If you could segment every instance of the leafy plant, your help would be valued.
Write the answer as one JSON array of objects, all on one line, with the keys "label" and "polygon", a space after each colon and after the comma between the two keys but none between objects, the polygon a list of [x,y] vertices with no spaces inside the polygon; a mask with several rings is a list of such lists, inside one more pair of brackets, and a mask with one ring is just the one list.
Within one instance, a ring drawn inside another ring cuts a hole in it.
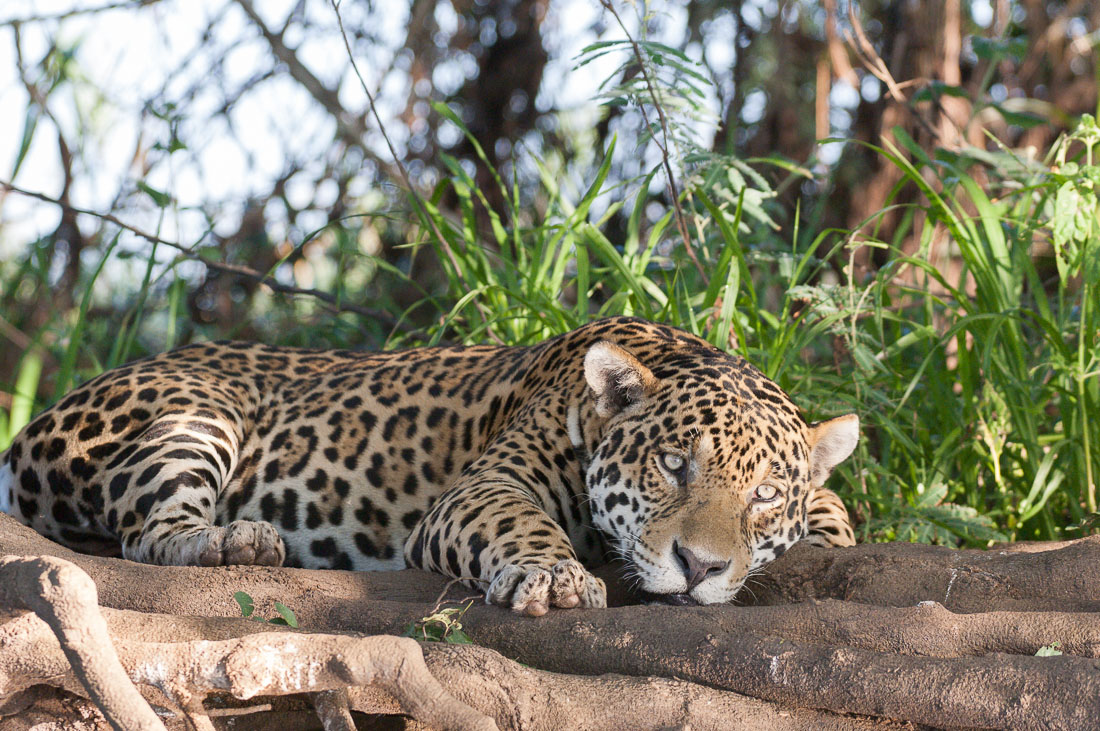
[{"label": "leafy plant", "polygon": [[[1100,274],[1100,234],[1096,227],[1097,199],[1094,190],[1100,171],[1093,163],[1093,151],[1100,138],[1093,118],[1085,116],[1075,130],[1055,144],[1043,165],[1028,165],[1006,150],[994,155],[982,151],[940,152],[933,159],[900,130],[893,130],[899,144],[877,148],[924,197],[917,205],[924,219],[919,253],[909,255],[883,243],[894,256],[864,292],[850,287],[849,303],[861,300],[868,306],[843,305],[849,325],[839,332],[852,352],[858,391],[871,397],[866,421],[891,441],[877,461],[884,478],[901,482],[897,492],[914,508],[922,502],[908,485],[944,484],[944,497],[994,520],[1000,530],[990,534],[988,522],[968,520],[962,535],[976,541],[1007,537],[1053,538],[1095,509],[1100,433],[1094,416],[1100,397],[1096,378],[1100,356],[1097,278]],[[930,262],[930,241],[944,234],[958,249],[962,266],[951,278]],[[977,167],[992,180],[983,187],[969,171]],[[1054,276],[1044,269],[1053,260]],[[919,519],[921,509],[908,513]]]},{"label": "leafy plant", "polygon": [[251,619],[255,621],[298,628],[298,622],[294,612],[281,602],[274,602],[274,608],[279,616],[268,619],[254,616],[255,605],[251,596],[243,591],[236,591],[233,596],[241,611],[242,617]]},{"label": "leafy plant", "polygon": [[443,642],[455,644],[472,644],[472,640],[462,627],[461,618],[472,605],[474,600],[470,600],[464,607],[452,607],[440,609],[429,615],[409,624],[402,635],[426,642]]}]

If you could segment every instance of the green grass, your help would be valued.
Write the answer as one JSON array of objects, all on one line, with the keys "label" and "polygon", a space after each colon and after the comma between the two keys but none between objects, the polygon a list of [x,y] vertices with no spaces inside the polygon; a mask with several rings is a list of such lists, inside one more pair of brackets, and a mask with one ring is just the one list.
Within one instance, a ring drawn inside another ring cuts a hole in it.
[{"label": "green grass", "polygon": [[[896,251],[865,292],[869,315],[849,331],[856,380],[863,381],[871,400],[865,413],[866,422],[887,439],[877,456],[884,480],[897,480],[899,493],[912,508],[921,506],[923,484],[1011,538],[1068,538],[1096,512],[1095,480],[1100,432],[1096,424],[1098,343],[1097,263],[1100,253],[1095,186],[1100,170],[1091,163],[1094,147],[1100,140],[1093,120],[1086,117],[1074,133],[1056,144],[1044,165],[1026,165],[1006,151],[987,161],[944,153],[932,160],[899,130],[893,131],[909,156],[890,146],[881,151],[923,195],[920,252],[908,257]],[[960,272],[951,280],[928,262],[927,244],[938,234],[957,247]],[[905,537],[927,538],[926,533],[910,531]],[[974,176],[980,172],[989,182],[980,185]],[[980,540],[982,532],[968,531],[967,537]],[[1067,161],[1066,155],[1084,158],[1082,162]]]},{"label": "green grass", "polygon": [[[378,292],[377,304],[416,328],[388,332],[387,348],[446,341],[530,344],[606,315],[636,315],[677,325],[752,361],[792,394],[811,420],[855,410],[862,417],[864,439],[831,483],[858,515],[862,537],[984,545],[992,540],[1073,538],[1090,531],[1097,512],[1096,482],[1100,469],[1100,229],[1097,222],[1100,130],[1088,116],[1041,161],[1018,160],[1009,150],[927,154],[901,131],[876,151],[902,174],[896,194],[910,186],[920,193],[914,205],[890,204],[903,223],[888,242],[874,239],[875,220],[861,232],[807,230],[799,211],[779,233],[771,225],[773,189],[759,171],[731,158],[697,155],[683,172],[681,205],[700,270],[687,254],[671,208],[653,222],[644,218],[660,169],[627,187],[609,182],[614,140],[581,190],[570,190],[556,170],[542,164],[536,194],[496,177],[496,211],[459,161],[443,158],[448,174],[416,209],[419,227],[398,263],[367,257],[355,243],[365,227],[392,225],[378,212],[345,218],[316,235],[332,237],[333,276],[325,285],[342,301],[357,291]],[[22,356],[10,406],[0,412],[0,449],[44,403],[35,394],[59,394],[108,366],[187,340],[226,334],[186,328],[187,278],[148,252],[138,291],[128,294],[121,323],[91,317],[95,301],[108,295],[99,277],[116,252],[117,237],[82,283],[74,311],[57,313],[33,334],[34,344]],[[351,313],[328,315],[306,297],[292,298],[257,296],[250,315],[279,343],[347,346],[378,336],[379,326]],[[46,285],[49,262],[34,249],[26,262],[6,274],[5,292]],[[853,247],[874,246],[882,263],[867,280],[851,280]],[[770,176],[806,177],[800,167],[771,159],[756,164]],[[934,244],[949,248],[954,268],[942,273],[929,256]],[[441,275],[422,276],[420,263],[435,258]],[[625,234],[608,235],[616,215],[625,221]],[[399,304],[396,290],[420,293]],[[920,243],[916,251],[901,250],[906,240]]]},{"label": "green grass", "polygon": [[[548,204],[543,218],[523,224],[519,201],[499,181],[512,221],[491,218],[492,242],[483,243],[476,220],[485,198],[456,163],[431,202],[451,192],[464,215],[456,222],[426,207],[444,241],[432,241],[447,274],[448,293],[435,301],[453,303],[432,333],[470,342],[530,343],[575,327],[591,317],[624,313],[669,322],[749,358],[792,393],[812,419],[854,409],[863,416],[865,438],[855,457],[839,471],[840,492],[861,513],[864,538],[983,543],[1014,538],[1050,539],[1080,535],[1096,511],[1095,475],[1100,471],[1097,385],[1100,236],[1096,224],[1095,124],[1086,117],[1073,135],[1059,141],[1044,164],[1026,164],[1009,153],[929,156],[900,130],[893,131],[901,146],[876,148],[922,196],[903,213],[908,226],[894,240],[913,234],[921,249],[907,255],[895,243],[860,239],[859,244],[885,249],[887,262],[869,282],[822,283],[828,263],[850,255],[850,232],[822,231],[800,249],[797,229],[786,246],[743,241],[741,219],[747,190],[689,187],[684,196],[708,277],[700,277],[678,250],[661,256],[657,244],[670,236],[670,212],[641,241],[637,219],[648,185],[640,185],[626,241],[616,247],[586,215],[601,196],[612,148],[584,194],[572,203],[544,174]],[[928,257],[933,239],[956,249],[954,274],[941,273]]]}]

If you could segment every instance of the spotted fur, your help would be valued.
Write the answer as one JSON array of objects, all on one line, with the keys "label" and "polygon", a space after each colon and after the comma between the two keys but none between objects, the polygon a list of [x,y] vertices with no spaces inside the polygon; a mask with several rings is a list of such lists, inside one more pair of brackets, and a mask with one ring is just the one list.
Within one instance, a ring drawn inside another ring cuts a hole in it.
[{"label": "spotted fur", "polygon": [[752,571],[780,554],[810,531],[821,544],[853,544],[847,513],[835,495],[822,487],[827,475],[855,446],[859,424],[854,414],[808,426],[786,394],[751,365],[677,329],[632,318],[611,318],[529,347],[440,347],[381,353],[287,349],[237,341],[191,345],[109,371],[76,389],[31,422],[0,457],[0,494],[7,493],[13,516],[72,548],[161,565],[264,564],[343,569],[394,569],[408,565],[475,580],[492,602],[537,615],[554,606],[604,606],[605,588],[581,563],[600,560],[608,547],[626,560],[642,590],[708,603],[729,601]]}]

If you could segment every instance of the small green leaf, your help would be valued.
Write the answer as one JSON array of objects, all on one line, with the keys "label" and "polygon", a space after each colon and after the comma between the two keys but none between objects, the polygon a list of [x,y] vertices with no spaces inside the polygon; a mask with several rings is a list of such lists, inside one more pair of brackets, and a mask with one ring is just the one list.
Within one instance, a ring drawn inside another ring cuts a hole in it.
[{"label": "small green leaf", "polygon": [[284,624],[294,628],[298,628],[298,622],[296,618],[295,613],[286,606],[277,600],[274,604],[275,610],[280,614],[280,618],[275,618],[269,621],[276,624]]},{"label": "small green leaf", "polygon": [[247,618],[251,616],[255,608],[253,600],[250,595],[242,591],[238,591],[233,594],[233,596],[240,608],[243,617]]},{"label": "small green leaf", "polygon": [[1020,62],[1027,52],[1027,38],[990,39],[974,35],[971,40],[974,53],[982,60],[998,60],[1008,57]]},{"label": "small green leaf", "polygon": [[452,631],[446,635],[443,641],[454,644],[473,644],[471,639],[462,629],[452,630]]},{"label": "small green leaf", "polygon": [[171,196],[150,186],[143,181],[138,181],[137,184],[138,189],[150,196],[158,207],[163,208],[168,207],[171,203]]},{"label": "small green leaf", "polygon": [[17,175],[28,152],[32,142],[39,118],[38,106],[31,105],[26,109],[22,139],[10,176],[13,181]]},{"label": "small green leaf", "polygon": [[1026,129],[1028,129],[1048,122],[1049,120],[1035,114],[1024,112],[1016,112],[1006,109],[1003,105],[997,104],[991,104],[1001,115],[1007,123]]},{"label": "small green leaf", "polygon": [[1035,654],[1036,657],[1040,657],[1061,656],[1063,653],[1060,648],[1061,646],[1060,642],[1056,641],[1052,643],[1041,647]]},{"label": "small green leaf", "polygon": [[1055,197],[1054,217],[1052,223],[1052,228],[1055,246],[1061,247],[1072,241],[1083,240],[1088,235],[1090,227],[1089,215],[1095,208],[1095,201],[1091,207],[1076,185],[1073,181],[1067,181],[1060,186]]},{"label": "small green leaf", "polygon": [[931,81],[928,85],[923,88],[914,95],[913,101],[930,101],[942,96],[950,96],[962,98],[969,98],[968,92],[961,87],[947,84],[940,81]]}]

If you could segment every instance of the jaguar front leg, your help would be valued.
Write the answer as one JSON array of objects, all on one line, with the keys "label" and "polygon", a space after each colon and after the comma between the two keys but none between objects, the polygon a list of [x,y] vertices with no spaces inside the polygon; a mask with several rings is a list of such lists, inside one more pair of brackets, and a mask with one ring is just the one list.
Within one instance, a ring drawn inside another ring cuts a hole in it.
[{"label": "jaguar front leg", "polygon": [[[415,525],[404,549],[407,564],[457,577],[467,577],[486,590],[486,601],[532,616],[544,615],[551,607],[606,607],[606,584],[583,567],[562,524],[550,514],[563,508],[547,507],[577,499],[565,485],[585,483],[578,463],[564,468],[564,474],[550,475],[516,454],[516,444],[539,444],[542,455],[571,453],[572,442],[550,443],[548,426],[554,409],[546,403],[520,418],[489,447]],[[600,421],[640,405],[656,386],[658,379],[627,350],[602,340],[591,346],[584,355],[584,395],[593,399],[591,406]],[[561,439],[580,440],[580,434],[566,437],[567,429],[559,429]]]},{"label": "jaguar front leg", "polygon": [[536,494],[489,470],[478,470],[476,462],[415,526],[405,548],[406,561],[409,565],[467,580],[468,584],[485,590],[486,602],[507,607],[530,616],[542,616],[552,607],[565,608],[582,607],[601,608],[606,606],[606,588],[604,582],[587,571],[580,562],[565,531],[541,506]]},{"label": "jaguar front leg", "polygon": [[214,566],[223,565],[282,565],[285,557],[284,543],[274,526],[264,521],[237,520],[218,526],[215,521],[217,495],[230,473],[239,436],[231,419],[182,414],[161,417],[146,430],[140,442],[133,442],[102,466],[109,513],[118,516],[118,531],[124,558],[150,564]]}]

